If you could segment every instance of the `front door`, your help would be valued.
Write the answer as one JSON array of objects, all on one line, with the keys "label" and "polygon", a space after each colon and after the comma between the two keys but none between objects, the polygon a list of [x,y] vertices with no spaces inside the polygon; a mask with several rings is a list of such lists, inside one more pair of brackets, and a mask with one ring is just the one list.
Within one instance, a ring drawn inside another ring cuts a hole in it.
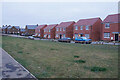
[{"label": "front door", "polygon": [[118,41],[118,34],[115,34],[115,41]]},{"label": "front door", "polygon": [[60,38],[61,40],[62,36],[60,33]]}]

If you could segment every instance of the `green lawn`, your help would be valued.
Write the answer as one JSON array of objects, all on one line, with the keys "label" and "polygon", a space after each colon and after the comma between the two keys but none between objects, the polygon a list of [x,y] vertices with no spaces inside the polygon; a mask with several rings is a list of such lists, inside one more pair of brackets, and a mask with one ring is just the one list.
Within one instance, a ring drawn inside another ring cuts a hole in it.
[{"label": "green lawn", "polygon": [[[38,78],[79,78],[116,78],[118,75],[118,46],[108,45],[92,45],[86,44],[88,45],[82,44],[77,44],[62,43],[46,41],[37,40],[33,40],[18,38],[16,38],[4,36],[2,38],[3,43],[2,44],[3,49],[4,49],[19,62],[26,68],[34,75]],[[93,69],[95,67],[99,67],[106,69],[103,71],[99,71],[95,68],[95,72],[94,70],[91,71],[92,67]],[[75,60],[82,60],[79,62],[80,61],[75,62]],[[80,58],[75,58],[76,56]]]}]

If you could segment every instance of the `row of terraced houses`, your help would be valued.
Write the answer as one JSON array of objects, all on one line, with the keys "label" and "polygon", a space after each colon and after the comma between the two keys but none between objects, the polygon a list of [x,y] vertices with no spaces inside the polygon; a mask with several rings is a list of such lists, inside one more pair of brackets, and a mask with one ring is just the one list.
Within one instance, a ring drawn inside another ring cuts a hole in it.
[{"label": "row of terraced houses", "polygon": [[92,39],[92,41],[98,41],[102,40],[107,41],[120,41],[120,14],[112,14],[114,15],[109,15],[102,21],[99,17],[97,18],[84,19],[80,19],[80,20],[76,22],[72,21],[68,22],[62,22],[59,24],[54,24],[46,25],[48,24],[40,25],[27,25],[26,24],[25,29],[20,29],[19,26],[10,26],[12,25],[7,26],[7,25],[2,27],[3,34],[4,33],[11,33],[15,34],[16,33],[28,35],[33,35],[41,38],[52,39],[58,39],[68,37],[74,39],[77,37],[82,37],[82,36]]}]

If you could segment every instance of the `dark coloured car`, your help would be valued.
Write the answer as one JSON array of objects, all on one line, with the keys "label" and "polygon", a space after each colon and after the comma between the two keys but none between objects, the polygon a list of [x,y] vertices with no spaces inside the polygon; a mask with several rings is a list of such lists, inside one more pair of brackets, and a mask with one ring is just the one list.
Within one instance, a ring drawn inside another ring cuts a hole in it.
[{"label": "dark coloured car", "polygon": [[59,41],[57,42],[65,42],[70,43],[71,42],[71,38],[62,38],[57,40]]}]

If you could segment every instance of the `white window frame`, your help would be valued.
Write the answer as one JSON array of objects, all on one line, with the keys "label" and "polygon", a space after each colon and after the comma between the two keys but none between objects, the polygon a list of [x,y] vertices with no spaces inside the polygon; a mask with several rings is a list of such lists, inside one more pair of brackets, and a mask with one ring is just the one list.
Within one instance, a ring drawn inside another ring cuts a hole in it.
[{"label": "white window frame", "polygon": [[78,36],[78,34],[75,34],[75,38],[79,37]]},{"label": "white window frame", "polygon": [[58,34],[56,34],[56,37],[58,37]]},{"label": "white window frame", "polygon": [[49,33],[51,31],[49,28]]},{"label": "white window frame", "polygon": [[86,38],[90,38],[89,34],[85,34],[85,36]]},{"label": "white window frame", "polygon": [[83,26],[82,27],[81,25],[80,30],[83,30]]},{"label": "white window frame", "polygon": [[65,34],[63,34],[63,38],[65,38]]},{"label": "white window frame", "polygon": [[63,30],[64,32],[66,28],[63,28]]},{"label": "white window frame", "polygon": [[108,32],[104,32],[104,38],[110,38],[110,33]]},{"label": "white window frame", "polygon": [[51,38],[51,35],[49,33],[48,38]]},{"label": "white window frame", "polygon": [[89,30],[89,26],[86,26],[86,30]]},{"label": "white window frame", "polygon": [[62,28],[60,28],[60,31],[62,31]]},{"label": "white window frame", "polygon": [[78,26],[75,26],[75,30],[78,30]]},{"label": "white window frame", "polygon": [[56,28],[56,31],[59,31],[59,28]]},{"label": "white window frame", "polygon": [[[110,23],[105,23],[105,28],[110,28]],[[108,25],[109,25],[109,26],[108,27]]]}]

